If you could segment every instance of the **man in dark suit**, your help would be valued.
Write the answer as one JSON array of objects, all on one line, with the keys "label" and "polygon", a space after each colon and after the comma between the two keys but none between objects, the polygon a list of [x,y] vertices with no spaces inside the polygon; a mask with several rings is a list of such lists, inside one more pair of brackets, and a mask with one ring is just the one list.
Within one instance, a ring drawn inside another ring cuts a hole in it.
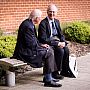
[{"label": "man in dark suit", "polygon": [[58,69],[57,68],[55,65],[53,50],[50,46],[49,48],[49,45],[45,44],[41,44],[38,42],[36,33],[35,24],[39,23],[41,16],[42,12],[38,9],[34,9],[36,10],[33,10],[30,14],[29,18],[23,21],[20,26],[19,29],[18,34],[17,41],[14,53],[12,58],[15,58],[26,62],[32,66],[33,67],[38,68],[42,66],[42,61],[44,64],[44,77],[43,82],[44,80],[44,86],[54,87],[58,87],[62,86],[61,84],[57,83],[55,83],[59,80],[52,78],[52,72],[53,72]]},{"label": "man in dark suit", "polygon": [[55,60],[57,65],[58,71],[53,72],[53,74],[52,74],[54,78],[64,79],[62,78],[65,78],[61,75],[65,75],[68,71],[69,54],[69,50],[67,46],[67,43],[65,39],[63,34],[62,33],[60,26],[60,24],[59,20],[55,19],[55,17],[57,13],[57,7],[53,4],[52,4],[48,6],[47,13],[48,16],[40,22],[39,28],[38,31],[38,41],[39,39],[40,43],[47,44],[53,47],[54,52],[55,56]]}]

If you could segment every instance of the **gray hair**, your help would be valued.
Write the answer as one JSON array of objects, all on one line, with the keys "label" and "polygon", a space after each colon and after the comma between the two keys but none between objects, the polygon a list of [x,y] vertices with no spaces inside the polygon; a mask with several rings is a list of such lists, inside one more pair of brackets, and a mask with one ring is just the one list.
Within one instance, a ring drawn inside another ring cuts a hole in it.
[{"label": "gray hair", "polygon": [[30,16],[29,14],[29,19],[34,19],[38,17],[41,17],[42,13],[41,10],[37,9],[33,9],[35,10],[31,11]]}]

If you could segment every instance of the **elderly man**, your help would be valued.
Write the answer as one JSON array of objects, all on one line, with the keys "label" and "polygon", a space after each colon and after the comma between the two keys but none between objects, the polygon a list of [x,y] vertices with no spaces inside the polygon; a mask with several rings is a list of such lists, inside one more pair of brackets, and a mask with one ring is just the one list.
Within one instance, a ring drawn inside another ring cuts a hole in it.
[{"label": "elderly man", "polygon": [[45,44],[41,44],[38,42],[36,33],[35,24],[39,23],[41,16],[42,12],[38,9],[34,9],[36,10],[33,10],[30,14],[29,18],[23,21],[20,26],[19,29],[18,33],[17,42],[14,53],[12,58],[15,58],[26,62],[32,66],[33,67],[37,67],[35,68],[39,67],[38,68],[42,66],[42,62],[44,62],[44,77],[43,82],[44,80],[44,86],[54,87],[58,87],[62,86],[61,84],[57,83],[55,83],[59,80],[52,78],[52,71],[53,73],[56,69],[57,71],[56,65],[55,67],[54,55],[53,51],[51,47],[48,46],[50,45]]},{"label": "elderly man", "polygon": [[[68,70],[69,54],[69,50],[67,46],[67,42],[65,40],[64,35],[63,35],[60,27],[60,23],[59,20],[55,19],[56,13],[57,15],[57,10],[58,10],[56,6],[53,4],[52,4],[48,6],[47,10],[47,14],[48,16],[40,22],[39,28],[38,31],[38,41],[39,39],[40,43],[47,44],[53,47],[54,52],[55,56],[55,60],[57,65],[58,70],[54,72],[53,72],[52,76],[55,78],[62,79],[65,77],[61,76],[66,74],[67,72],[68,74]],[[61,73],[62,75],[60,75]]]}]

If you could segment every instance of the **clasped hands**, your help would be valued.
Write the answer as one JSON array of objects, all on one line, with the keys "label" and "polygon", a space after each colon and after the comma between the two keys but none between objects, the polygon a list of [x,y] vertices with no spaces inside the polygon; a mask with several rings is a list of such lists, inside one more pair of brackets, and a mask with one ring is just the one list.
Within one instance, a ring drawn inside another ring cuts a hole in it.
[{"label": "clasped hands", "polygon": [[[65,47],[65,42],[59,42],[58,45],[58,47],[62,47],[61,48]],[[47,44],[41,44],[42,47],[48,48],[50,46]]]},{"label": "clasped hands", "polygon": [[50,46],[47,44],[41,44],[42,47],[47,48]]},{"label": "clasped hands", "polygon": [[58,47],[62,47],[61,48],[65,47],[65,42],[59,42],[58,45]]}]

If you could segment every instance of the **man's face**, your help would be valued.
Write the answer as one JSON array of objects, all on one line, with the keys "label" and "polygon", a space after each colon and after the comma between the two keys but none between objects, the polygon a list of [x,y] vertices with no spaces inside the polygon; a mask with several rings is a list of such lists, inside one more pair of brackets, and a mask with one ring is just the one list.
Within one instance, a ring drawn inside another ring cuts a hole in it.
[{"label": "man's face", "polygon": [[48,10],[47,12],[49,19],[54,19],[57,13],[57,12],[52,10]]},{"label": "man's face", "polygon": [[57,14],[57,7],[55,5],[51,5],[50,7],[49,5],[47,12],[49,19],[52,19],[50,20],[54,19]]},{"label": "man's face", "polygon": [[35,21],[34,19],[35,24],[39,24],[41,20],[41,17],[36,17]]}]

